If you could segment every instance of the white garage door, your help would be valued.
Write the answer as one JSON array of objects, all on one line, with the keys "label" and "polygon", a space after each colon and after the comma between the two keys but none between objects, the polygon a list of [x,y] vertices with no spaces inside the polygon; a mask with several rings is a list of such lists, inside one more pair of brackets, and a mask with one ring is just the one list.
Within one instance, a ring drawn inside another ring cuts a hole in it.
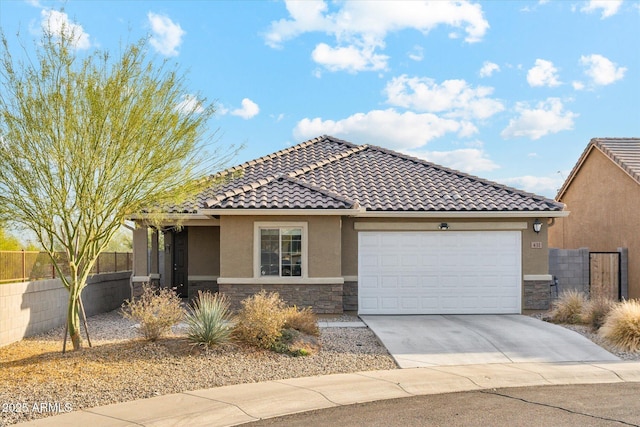
[{"label": "white garage door", "polygon": [[521,313],[521,233],[517,231],[488,231],[470,232],[443,231],[439,232],[359,232],[358,279],[358,302],[360,314],[480,314]]}]

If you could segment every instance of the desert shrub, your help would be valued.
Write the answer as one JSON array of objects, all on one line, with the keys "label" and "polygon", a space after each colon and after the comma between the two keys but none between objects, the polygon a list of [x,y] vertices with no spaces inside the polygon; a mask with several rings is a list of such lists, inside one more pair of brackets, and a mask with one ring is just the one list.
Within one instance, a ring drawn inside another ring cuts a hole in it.
[{"label": "desert shrub", "polygon": [[637,352],[640,351],[640,301],[636,300],[628,300],[618,304],[610,311],[599,331],[599,335],[616,348],[625,351]]},{"label": "desert shrub", "polygon": [[188,327],[187,332],[188,339],[194,343],[208,347],[228,341],[231,333],[229,304],[228,300],[224,295],[198,291],[198,297],[193,303],[193,307],[189,307],[185,317],[185,321]]},{"label": "desert shrub", "polygon": [[299,309],[295,306],[289,307],[285,310],[285,322],[284,329],[293,329],[312,336],[319,336],[320,333],[317,320],[317,316],[313,312],[310,307]]},{"label": "desert shrub", "polygon": [[552,310],[550,314],[550,320],[555,323],[564,323],[573,324],[582,323],[582,315],[583,309],[587,301],[583,293],[573,290],[565,291],[559,296],[558,300],[554,302]]},{"label": "desert shrub", "polygon": [[267,349],[270,349],[281,336],[285,321],[285,305],[278,293],[267,293],[264,289],[262,291],[242,301],[242,308],[238,311],[237,320],[234,330],[234,336],[238,339],[252,345]]},{"label": "desert shrub", "polygon": [[276,352],[286,354],[294,357],[311,355],[315,353],[319,350],[320,346],[316,338],[312,336],[291,328],[286,328],[282,330],[281,336],[274,342],[271,349]]},{"label": "desert shrub", "polygon": [[588,301],[583,308],[583,311],[581,315],[583,321],[589,325],[595,330],[600,329],[609,313],[615,306],[616,302],[608,298],[596,298]]},{"label": "desert shrub", "polygon": [[172,326],[176,324],[182,319],[184,314],[181,304],[181,300],[172,290],[164,288],[156,289],[149,285],[143,285],[143,292],[138,298],[125,301],[122,307],[122,314],[126,318],[139,322],[140,326],[139,331],[147,340],[154,341],[170,332]]}]

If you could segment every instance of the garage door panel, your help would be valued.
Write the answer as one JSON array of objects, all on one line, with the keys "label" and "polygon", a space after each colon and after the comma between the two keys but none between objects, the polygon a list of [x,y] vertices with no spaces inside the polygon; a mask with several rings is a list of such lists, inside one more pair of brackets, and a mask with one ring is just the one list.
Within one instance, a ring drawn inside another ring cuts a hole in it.
[{"label": "garage door panel", "polygon": [[361,314],[438,314],[519,313],[521,301],[521,232],[511,231],[481,232],[359,232],[359,310]]}]

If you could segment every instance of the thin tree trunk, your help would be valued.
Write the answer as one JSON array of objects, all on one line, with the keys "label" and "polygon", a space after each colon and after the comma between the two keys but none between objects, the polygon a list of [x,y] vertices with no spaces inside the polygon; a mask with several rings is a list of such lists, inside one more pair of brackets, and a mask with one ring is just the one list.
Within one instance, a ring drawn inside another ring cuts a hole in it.
[{"label": "thin tree trunk", "polygon": [[80,329],[79,308],[78,297],[78,293],[75,289],[71,289],[69,294],[68,315],[67,321],[69,333],[73,347],[73,350],[79,350],[81,346],[82,339]]},{"label": "thin tree trunk", "polygon": [[86,314],[82,300],[81,296],[80,294],[78,299],[82,316],[82,318],[86,335],[89,347],[92,347],[92,345],[89,333]]}]

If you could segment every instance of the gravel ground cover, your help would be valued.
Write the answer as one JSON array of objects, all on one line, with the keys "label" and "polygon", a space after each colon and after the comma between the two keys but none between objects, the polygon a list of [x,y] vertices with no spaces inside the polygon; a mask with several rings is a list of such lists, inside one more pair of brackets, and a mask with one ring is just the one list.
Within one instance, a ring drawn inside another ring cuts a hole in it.
[{"label": "gravel ground cover", "polygon": [[[192,346],[185,338],[185,328],[180,325],[173,328],[173,336],[151,343],[139,338],[134,322],[124,319],[117,310],[89,318],[89,325],[93,348],[86,348],[79,352],[70,351],[61,355],[63,328],[58,328],[41,335],[0,348],[0,427],[69,411],[167,394],[220,386],[299,377],[398,368],[387,351],[368,328],[322,328],[320,340],[322,348],[318,354],[304,357],[292,357],[254,348],[238,343],[229,343],[207,350]],[[353,321],[358,319],[351,316],[321,319],[332,321]]]},{"label": "gravel ground cover", "polygon": [[[123,318],[117,310],[89,318],[89,324],[93,346],[78,352],[61,353],[62,328],[0,348],[0,427],[69,411],[167,394],[220,386],[299,377],[398,368],[387,352],[369,328],[321,328],[322,350],[316,355],[296,358],[254,348],[238,343],[229,343],[207,350],[192,346],[185,338],[185,328],[179,325],[174,328],[172,336],[152,343],[140,339],[134,322]],[[612,348],[586,325],[561,325],[581,334],[622,359],[640,361],[640,353],[621,352]],[[357,317],[349,314],[336,317],[324,317],[320,320],[343,322],[356,321]],[[543,314],[533,315],[539,319]]]}]

